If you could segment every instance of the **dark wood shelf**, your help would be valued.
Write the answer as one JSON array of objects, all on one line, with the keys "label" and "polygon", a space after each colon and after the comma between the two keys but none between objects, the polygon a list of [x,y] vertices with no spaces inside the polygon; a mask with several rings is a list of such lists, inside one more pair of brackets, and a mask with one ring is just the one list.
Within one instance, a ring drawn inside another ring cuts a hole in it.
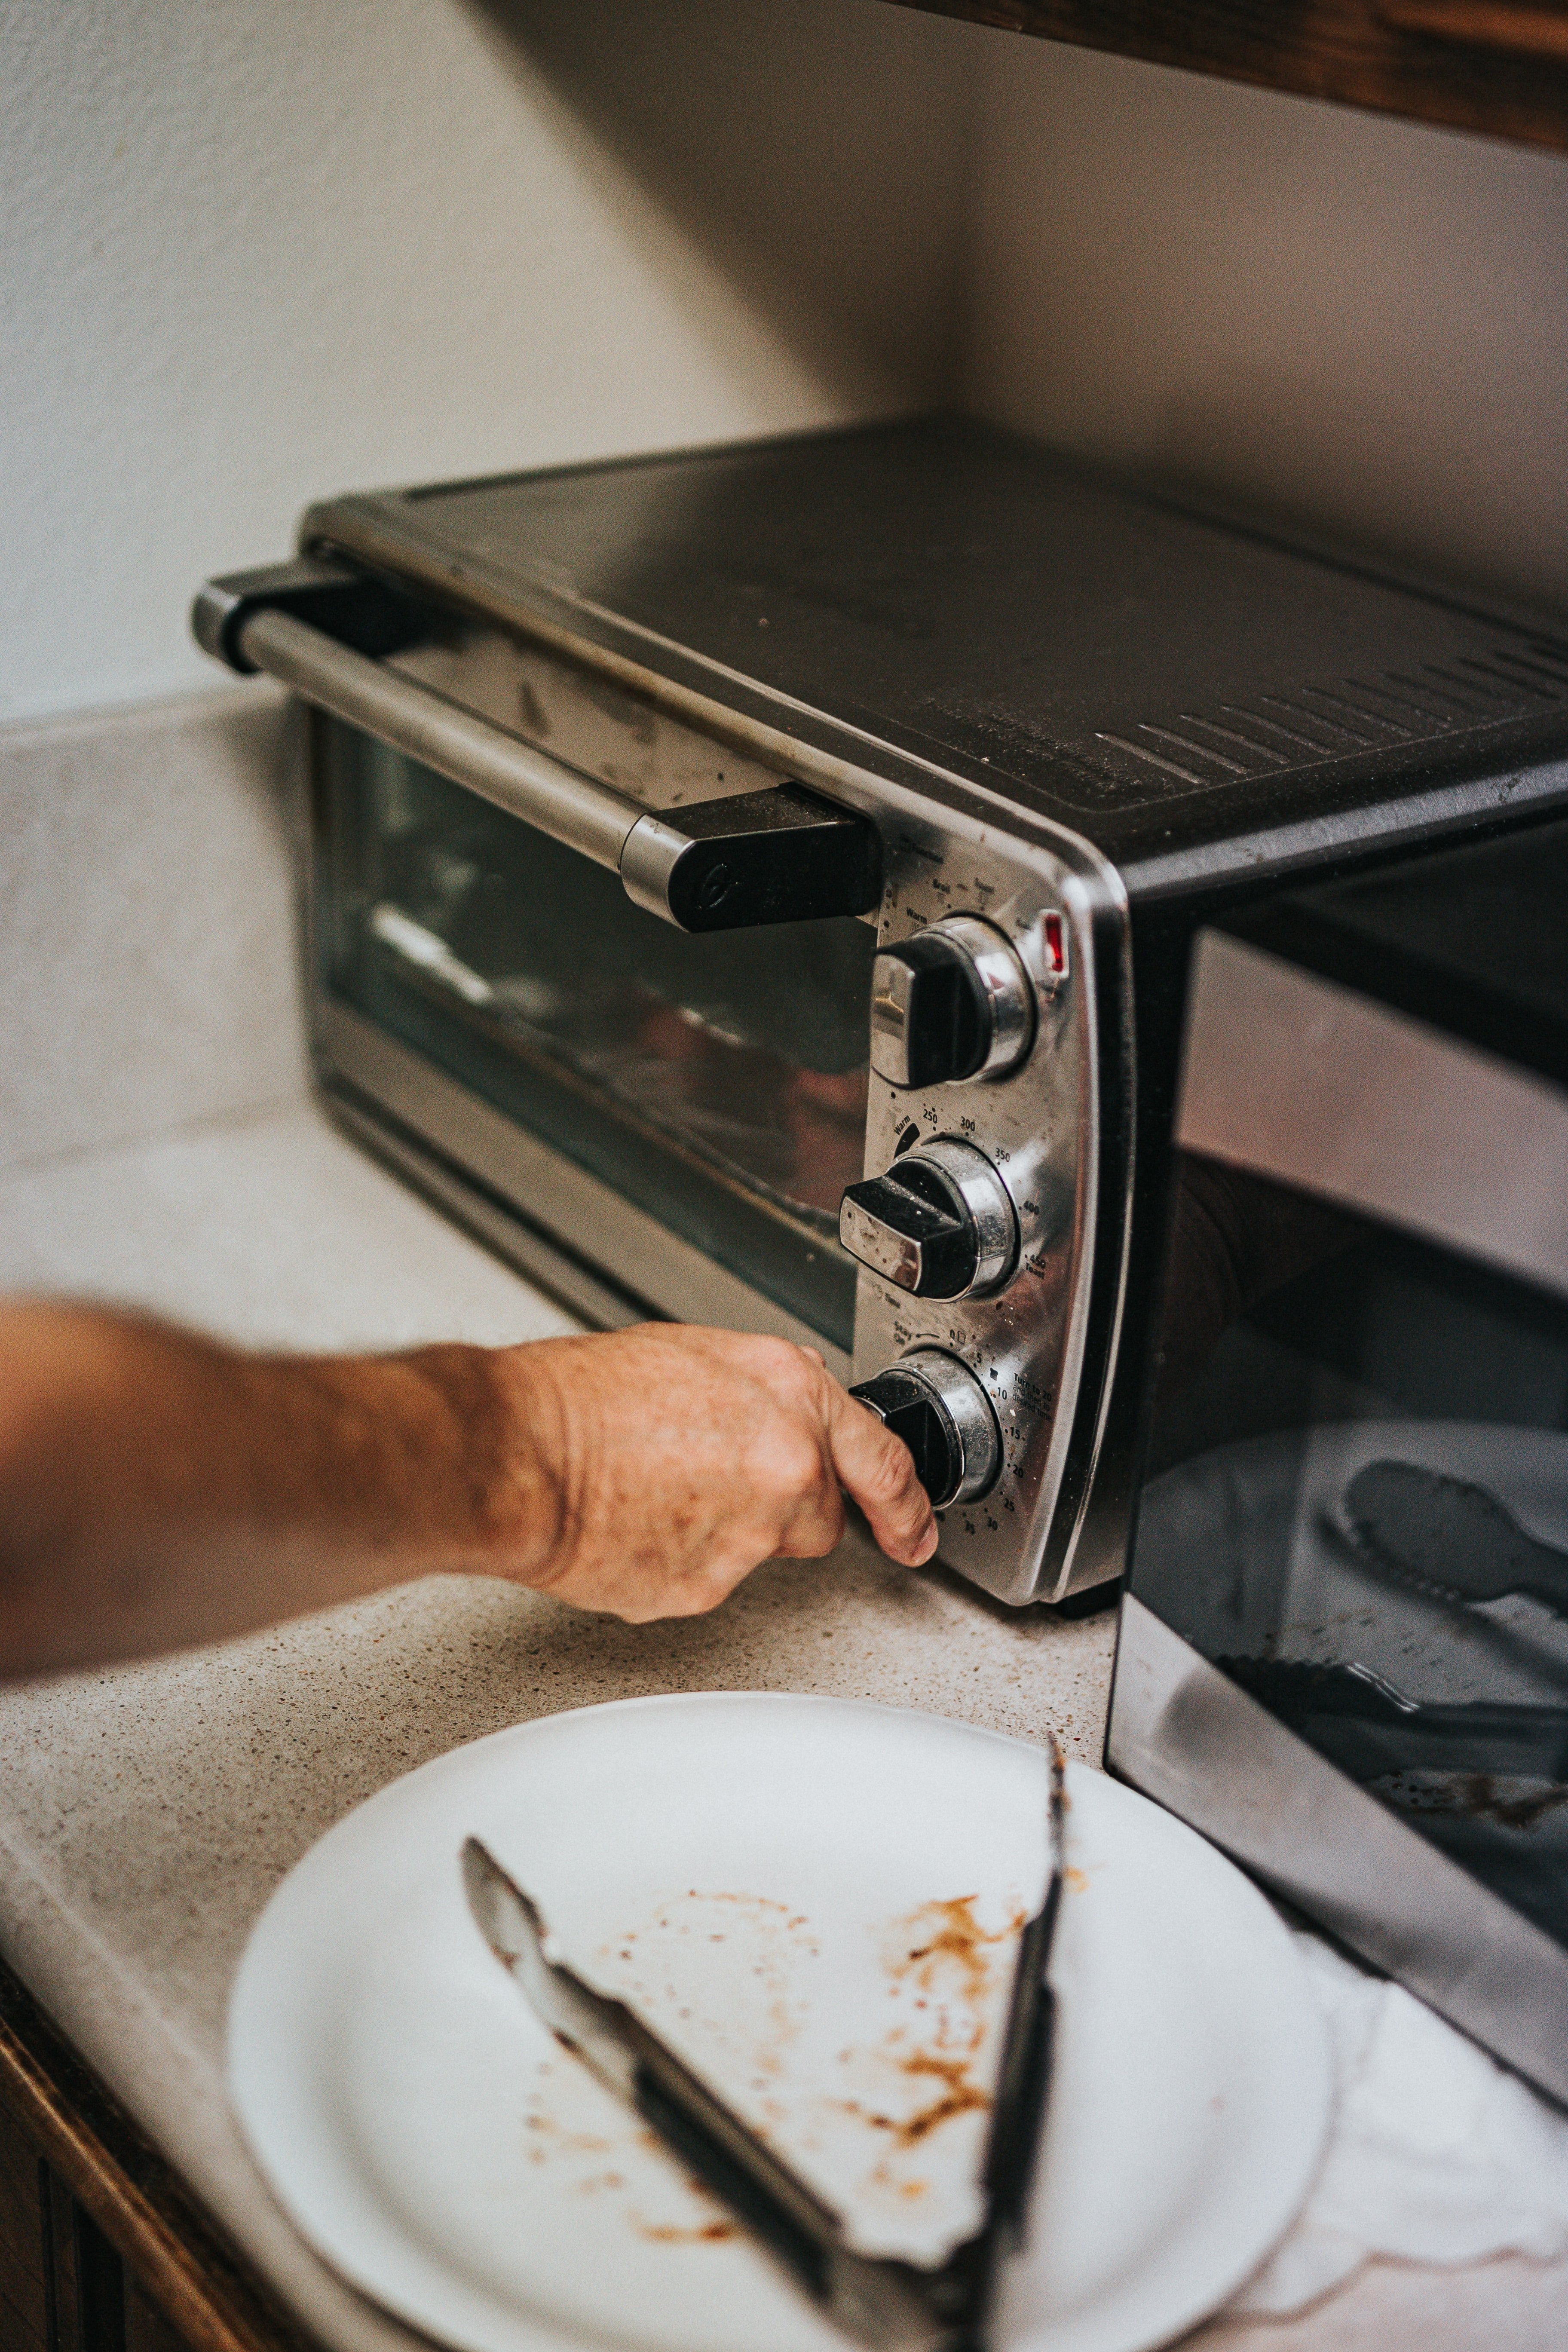
[{"label": "dark wood shelf", "polygon": [[900,0],[900,4],[1004,29],[1500,139],[1568,151],[1568,0],[1195,0],[1184,6],[1169,0]]}]

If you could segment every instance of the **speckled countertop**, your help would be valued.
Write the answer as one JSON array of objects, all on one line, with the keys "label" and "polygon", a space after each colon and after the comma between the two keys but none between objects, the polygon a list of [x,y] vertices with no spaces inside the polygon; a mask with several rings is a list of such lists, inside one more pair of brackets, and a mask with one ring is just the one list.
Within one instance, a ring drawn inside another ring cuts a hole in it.
[{"label": "speckled countertop", "polygon": [[[224,2013],[233,1972],[252,1922],[281,1876],[334,1820],[391,1779],[458,1744],[534,1715],[651,1691],[752,1687],[847,1695],[917,1706],[1025,1735],[1051,1725],[1072,1754],[1098,1761],[1114,1632],[1109,1614],[1071,1622],[1001,1610],[941,1572],[908,1575],[851,1538],[827,1561],[769,1566],[710,1618],[635,1630],[483,1579],[428,1580],[218,1649],[0,1693],[0,1948],[243,2249],[324,2344],[347,2352],[412,2352],[417,2340],[346,2288],[309,2252],[270,2199],[230,2120],[222,2084]],[[324,1346],[401,1345],[436,1335],[514,1340],[567,1328],[560,1312],[429,1211],[300,1102],[0,1175],[0,1286],[57,1288],[137,1301],[250,1341]],[[1479,2344],[1540,2352],[1563,2341],[1535,2266],[1510,2260],[1449,2273],[1374,2265],[1318,2311],[1290,2322],[1212,2323],[1202,2342],[1237,2352],[1352,2352],[1421,2341],[1429,2352]]]}]

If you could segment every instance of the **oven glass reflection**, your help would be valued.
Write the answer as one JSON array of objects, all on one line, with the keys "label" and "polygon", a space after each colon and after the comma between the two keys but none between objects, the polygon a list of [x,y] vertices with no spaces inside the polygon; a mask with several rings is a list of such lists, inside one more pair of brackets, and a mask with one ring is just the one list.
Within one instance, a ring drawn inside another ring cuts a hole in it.
[{"label": "oven glass reflection", "polygon": [[836,1241],[839,1196],[863,1171],[873,929],[847,919],[690,937],[631,903],[615,876],[357,730],[329,720],[317,771],[325,790],[322,944],[330,987],[841,1345],[852,1330],[854,1269]]},{"label": "oven glass reflection", "polygon": [[1209,1160],[1185,1160],[1167,1297],[1165,1370],[1135,1547],[1131,1589],[1146,1605],[1320,1753],[1559,1941],[1568,1945],[1568,1306],[1466,1260]]}]

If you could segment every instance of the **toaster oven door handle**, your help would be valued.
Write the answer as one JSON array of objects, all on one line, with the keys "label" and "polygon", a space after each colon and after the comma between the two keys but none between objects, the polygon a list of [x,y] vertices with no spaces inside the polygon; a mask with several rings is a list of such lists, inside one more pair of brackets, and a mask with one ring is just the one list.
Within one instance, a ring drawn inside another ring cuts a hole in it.
[{"label": "toaster oven door handle", "polygon": [[237,641],[249,662],[312,702],[470,790],[600,865],[618,870],[626,842],[644,814],[635,803],[475,717],[286,611],[262,608],[244,624]]},{"label": "toaster oven door handle", "polygon": [[871,911],[881,897],[881,841],[870,821],[782,778],[775,787],[655,813],[409,678],[380,659],[421,634],[419,608],[395,590],[335,564],[308,559],[209,583],[197,600],[192,619],[198,643],[242,674],[263,670],[309,700],[452,780],[619,876],[634,902],[688,931],[722,930]]}]

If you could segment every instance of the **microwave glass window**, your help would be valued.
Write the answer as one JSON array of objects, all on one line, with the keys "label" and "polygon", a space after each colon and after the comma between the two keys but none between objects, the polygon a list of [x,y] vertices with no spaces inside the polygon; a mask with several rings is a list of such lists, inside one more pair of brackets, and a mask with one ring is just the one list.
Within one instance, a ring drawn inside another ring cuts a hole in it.
[{"label": "microwave glass window", "polygon": [[333,719],[321,719],[316,771],[322,797],[320,935],[328,987],[840,1345],[850,1344],[855,1270],[836,1240],[840,1194],[863,1173],[873,929],[847,918],[692,937],[634,905],[616,876],[364,734]]},{"label": "microwave glass window", "polygon": [[1163,1379],[1133,1556],[1131,1589],[1153,1612],[1319,1752],[1556,1939],[1568,1946],[1568,1304],[1466,1260],[1207,1160],[1184,1161],[1167,1291]]}]

